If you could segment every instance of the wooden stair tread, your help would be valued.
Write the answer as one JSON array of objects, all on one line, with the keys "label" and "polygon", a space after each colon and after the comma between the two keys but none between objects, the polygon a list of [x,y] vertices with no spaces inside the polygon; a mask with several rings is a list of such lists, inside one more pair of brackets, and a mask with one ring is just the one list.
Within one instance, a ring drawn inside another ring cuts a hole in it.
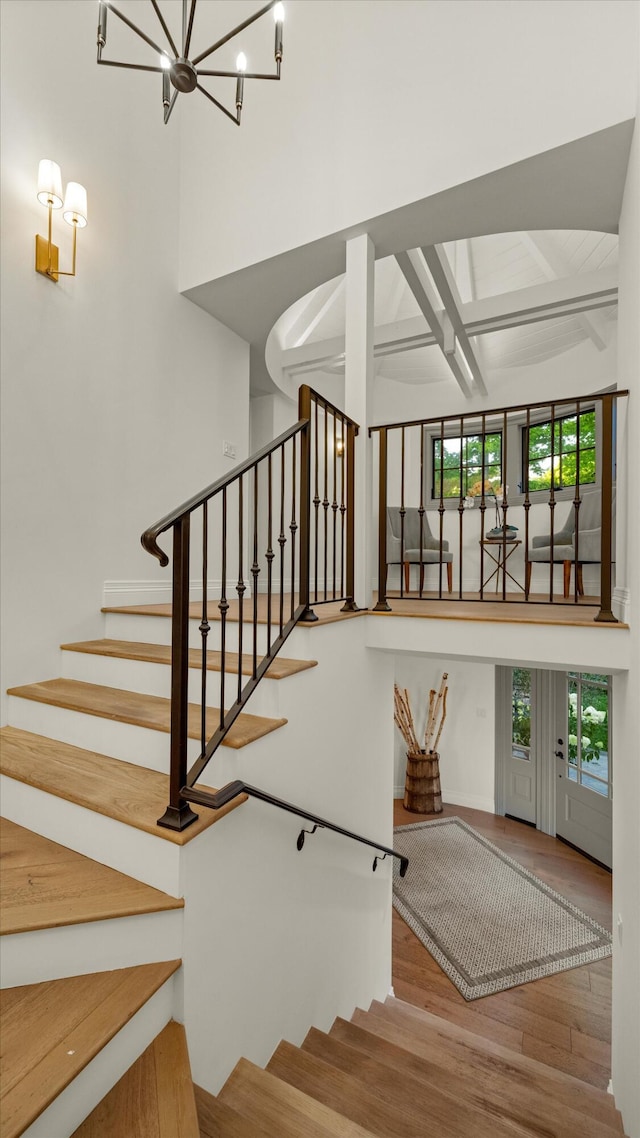
[{"label": "wooden stair tread", "polygon": [[428,1040],[442,1051],[463,1057],[466,1062],[484,1072],[501,1071],[509,1077],[526,1084],[533,1080],[560,1104],[596,1118],[607,1125],[619,1130],[619,1119],[611,1095],[592,1086],[507,1048],[485,1037],[478,1036],[422,1009],[388,997],[384,1004],[373,1002],[369,1013],[373,1021],[377,1016],[399,1023],[418,1040]]},{"label": "wooden stair tread", "polygon": [[[167,645],[110,639],[101,639],[89,641],[62,644],[61,649],[66,651],[170,665],[171,661],[171,647]],[[265,678],[279,680],[318,665],[316,660],[298,660],[278,655],[265,674]],[[207,670],[221,672],[222,653],[215,650],[208,650],[206,656]],[[239,654],[226,651],[225,656],[225,672],[237,675]],[[201,649],[194,648],[189,650],[189,667],[201,670]],[[253,670],[253,655],[245,653],[242,656],[242,675],[251,675]]]},{"label": "wooden stair tread", "polygon": [[0,819],[0,934],[5,935],[181,908],[184,902],[45,838],[6,819]]},{"label": "wooden stair tread", "polygon": [[280,1130],[264,1129],[242,1115],[213,1095],[195,1084],[194,1089],[201,1138],[279,1138]]},{"label": "wooden stair tread", "polygon": [[[301,627],[312,628],[325,624],[361,616],[368,610],[341,612],[343,601],[318,604],[314,610],[318,620],[309,624],[302,622]],[[100,610],[104,613],[110,613],[149,616],[172,617],[172,603],[150,604],[126,606],[105,606]],[[267,594],[260,593],[258,597],[258,611],[257,624],[267,625]],[[279,595],[272,594],[272,617],[271,626],[276,636],[279,632]],[[253,598],[245,598],[243,605],[243,618],[246,629],[253,621]],[[221,616],[217,601],[210,601],[207,608],[207,618],[209,622],[221,622]],[[229,598],[228,622],[237,623],[239,618],[239,601]],[[202,605],[200,601],[189,604],[189,618],[200,621],[202,617]],[[291,615],[291,594],[284,594],[284,620],[287,621]],[[294,600],[297,605],[297,595]]]},{"label": "wooden stair tread", "polygon": [[[381,1098],[385,1108],[403,1116],[407,1124],[407,1132],[412,1133],[427,1108],[430,1123],[437,1134],[465,1137],[472,1134],[476,1138],[521,1138],[521,1128],[510,1120],[506,1119],[489,1103],[470,1103],[465,1094],[466,1086],[462,1083],[456,1088],[444,1089],[435,1078],[430,1082],[418,1078],[410,1071],[392,1067],[372,1052],[366,1053],[335,1037],[311,1028],[303,1044],[303,1049],[317,1059],[335,1067],[344,1075],[365,1085],[372,1094]],[[380,1118],[379,1124],[385,1134],[386,1122]],[[349,1084],[343,1080],[347,1093]]]},{"label": "wooden stair tread", "polygon": [[597,1119],[591,1120],[582,1113],[565,1106],[559,1107],[550,1094],[539,1092],[534,1086],[501,1073],[497,1070],[484,1072],[480,1079],[476,1069],[462,1058],[452,1056],[437,1040],[433,1047],[422,1045],[409,1031],[390,1022],[380,1020],[373,1026],[367,1013],[359,1012],[353,1023],[337,1018],[329,1034],[353,1047],[375,1056],[394,1071],[412,1076],[430,1088],[434,1085],[454,1098],[459,1097],[472,1108],[481,1110],[489,1115],[495,1114],[517,1127],[517,1132],[537,1138],[542,1131],[551,1138],[619,1138],[619,1131]]},{"label": "wooden stair tread", "polygon": [[184,1026],[171,1020],[74,1133],[71,1138],[124,1138],[129,1135],[157,1136],[157,1138],[200,1138],[200,1132]]},{"label": "wooden stair tread", "polygon": [[180,961],[170,961],[69,978],[3,990],[0,1021],[3,1041],[1,1114],[3,1121],[3,1138],[17,1138],[54,1100],[180,966]]},{"label": "wooden stair tread", "polygon": [[363,1138],[372,1138],[371,1131],[360,1126],[289,1084],[242,1058],[234,1069],[221,1091],[218,1098],[251,1121],[261,1126],[276,1138]]},{"label": "wooden stair tread", "polygon": [[172,843],[182,846],[247,800],[244,794],[218,810],[201,809],[197,821],[181,832],[157,826],[157,819],[163,815],[169,799],[169,780],[166,774],[12,727],[0,727],[0,772],[14,779]]},{"label": "wooden stair tread", "polygon": [[[8,695],[64,708],[102,718],[169,733],[171,704],[168,698],[132,692],[127,690],[62,678],[9,688]],[[270,718],[241,713],[223,740],[223,745],[238,749],[288,723],[284,718]],[[191,739],[200,739],[200,706],[189,703],[188,734]],[[210,739],[219,725],[220,712],[218,708],[208,707],[206,728]]]}]

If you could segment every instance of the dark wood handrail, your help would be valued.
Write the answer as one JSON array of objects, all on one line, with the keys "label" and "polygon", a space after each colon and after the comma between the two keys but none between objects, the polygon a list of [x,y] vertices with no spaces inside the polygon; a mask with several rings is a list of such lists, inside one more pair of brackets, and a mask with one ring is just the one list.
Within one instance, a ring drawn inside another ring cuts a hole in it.
[{"label": "dark wood handrail", "polygon": [[[240,780],[236,780],[226,785],[214,794],[196,787],[184,787],[182,791],[183,797],[189,801],[213,809],[219,809],[241,795],[245,794],[311,822],[317,828],[327,829],[375,849],[386,855],[399,859],[400,863],[400,877],[405,876],[410,860],[405,856],[379,842],[367,838],[312,813],[303,808],[275,796]],[[298,850],[304,843],[304,837],[298,838]],[[374,870],[378,860],[374,860]]]},{"label": "dark wood handrail", "polygon": [[181,519],[203,505],[213,497],[252,469],[263,459],[267,457],[308,425],[308,420],[302,419],[289,428],[274,440],[234,468],[229,474],[223,476],[149,527],[141,536],[141,543],[146,551],[158,559],[162,567],[166,567],[169,562],[168,556],[157,544],[157,537],[177,523]]},{"label": "dark wood handrail", "polygon": [[571,406],[576,404],[587,405],[591,401],[601,401],[608,397],[617,398],[629,396],[629,389],[597,393],[584,396],[558,399],[549,399],[534,403],[512,405],[488,410],[482,409],[459,412],[455,414],[408,421],[398,421],[390,423],[373,425],[368,428],[369,437],[375,432],[404,428],[452,422],[459,425],[461,418],[470,420],[502,416],[508,413],[524,412],[547,408],[554,404],[558,406]]}]

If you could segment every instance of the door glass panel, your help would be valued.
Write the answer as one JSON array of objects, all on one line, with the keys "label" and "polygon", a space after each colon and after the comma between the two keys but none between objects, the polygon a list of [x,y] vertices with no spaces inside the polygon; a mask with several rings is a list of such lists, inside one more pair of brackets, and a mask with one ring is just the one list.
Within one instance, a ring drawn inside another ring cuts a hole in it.
[{"label": "door glass panel", "polygon": [[512,757],[530,761],[531,727],[531,671],[528,669],[512,668]]},{"label": "door glass panel", "polygon": [[604,674],[586,673],[570,673],[568,677],[568,765],[567,772],[569,779],[604,797],[610,797],[611,793],[609,710],[610,712],[610,678]]}]

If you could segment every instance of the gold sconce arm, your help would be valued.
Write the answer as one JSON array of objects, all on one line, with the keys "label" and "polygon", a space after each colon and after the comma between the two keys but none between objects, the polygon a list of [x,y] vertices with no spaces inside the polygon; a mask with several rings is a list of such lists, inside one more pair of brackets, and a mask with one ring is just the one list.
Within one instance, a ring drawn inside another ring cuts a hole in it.
[{"label": "gold sconce arm", "polygon": [[[35,239],[35,270],[56,283],[60,276],[76,276],[77,239],[77,229],[85,226],[87,222],[86,191],[77,183],[68,183],[64,204],[59,187],[59,167],[47,160],[43,160],[39,177],[38,199],[48,208],[48,233],[46,239],[38,234]],[[63,216],[65,221],[72,226],[73,232],[72,257],[72,269],[64,271],[59,269],[59,247],[52,242],[52,209],[63,207]],[[46,174],[48,179],[44,184],[47,188],[43,188],[43,179]],[[53,168],[54,175],[50,174]]]}]

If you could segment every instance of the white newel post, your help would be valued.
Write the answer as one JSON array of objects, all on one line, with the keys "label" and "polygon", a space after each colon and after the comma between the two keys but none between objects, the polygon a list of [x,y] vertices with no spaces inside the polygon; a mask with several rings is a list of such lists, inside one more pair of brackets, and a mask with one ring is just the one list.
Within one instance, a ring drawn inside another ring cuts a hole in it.
[{"label": "white newel post", "polygon": [[372,403],[373,356],[374,272],[374,246],[367,233],[346,241],[345,399],[345,412],[360,425],[360,432],[356,442],[355,517],[355,600],[359,607],[370,607],[372,596],[372,553],[375,536],[373,529],[372,448],[367,430]]}]

